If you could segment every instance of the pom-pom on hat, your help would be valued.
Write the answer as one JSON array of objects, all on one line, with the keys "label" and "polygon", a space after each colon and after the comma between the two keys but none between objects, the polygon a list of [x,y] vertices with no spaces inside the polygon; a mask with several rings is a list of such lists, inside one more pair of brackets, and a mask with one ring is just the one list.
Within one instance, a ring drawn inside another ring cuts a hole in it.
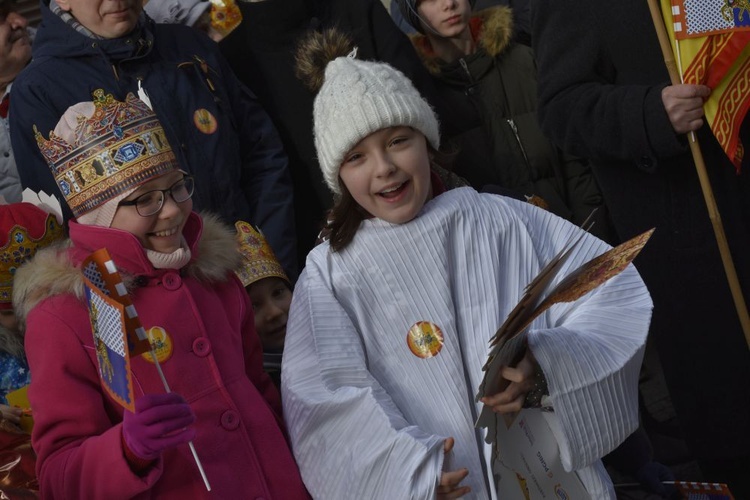
[{"label": "pom-pom on hat", "polygon": [[165,133],[153,111],[130,92],[123,103],[100,89],[92,92],[93,102],[79,103],[67,109],[47,141],[34,126],[37,143],[51,170],[58,186],[74,215],[83,223],[109,226],[116,210],[118,202],[145,182],[179,168],[177,160],[166,138]]},{"label": "pom-pom on hat", "polygon": [[54,214],[50,214],[30,203],[15,203],[13,204],[0,204],[0,310],[12,309],[12,289],[14,276],[17,268],[34,255],[38,249],[46,246],[63,237],[63,231]]},{"label": "pom-pom on hat", "polygon": [[239,250],[243,257],[241,267],[236,273],[242,283],[246,287],[259,280],[270,277],[278,277],[291,284],[288,278],[270,246],[260,232],[255,230],[251,225],[243,221],[237,221],[235,224],[239,246]]},{"label": "pom-pom on hat", "polygon": [[[437,117],[430,106],[404,74],[385,63],[356,60],[356,49],[348,52],[347,38],[332,29],[322,33],[315,33],[303,43],[297,53],[297,75],[311,82],[323,82],[313,103],[314,135],[319,164],[328,187],[336,194],[340,194],[339,169],[347,152],[366,136],[381,129],[396,126],[408,126],[420,131],[434,148],[438,150],[440,141]],[[320,77],[322,67],[325,75]]]}]

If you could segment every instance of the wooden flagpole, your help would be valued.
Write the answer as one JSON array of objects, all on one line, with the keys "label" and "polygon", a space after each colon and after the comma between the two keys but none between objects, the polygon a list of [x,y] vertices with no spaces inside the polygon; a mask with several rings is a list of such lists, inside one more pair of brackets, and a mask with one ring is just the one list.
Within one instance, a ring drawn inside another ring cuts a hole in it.
[{"label": "wooden flagpole", "polygon": [[[712,224],[729,285],[738,315],[748,347],[750,348],[750,319],[731,255],[721,219],[707,173],[702,153],[696,137],[693,133],[689,138],[690,149],[692,154],[710,219]],[[670,40],[666,29],[658,0],[648,0],[650,10],[663,55],[670,77],[672,84],[681,84],[682,80],[676,65]]]}]

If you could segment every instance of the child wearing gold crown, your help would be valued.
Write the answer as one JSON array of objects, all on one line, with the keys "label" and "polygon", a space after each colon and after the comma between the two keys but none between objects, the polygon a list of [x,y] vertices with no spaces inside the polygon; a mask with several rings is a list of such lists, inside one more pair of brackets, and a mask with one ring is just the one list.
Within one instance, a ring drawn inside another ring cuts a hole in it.
[{"label": "child wearing gold crown", "polygon": [[[555,304],[529,326],[526,354],[515,367],[505,366],[499,372],[509,383],[505,390],[476,400],[492,336],[522,297],[529,282],[572,240],[580,238],[564,267],[570,271],[609,248],[605,243],[549,212],[515,200],[477,192],[467,187],[446,191],[431,171],[441,141],[435,113],[403,74],[386,64],[357,60],[346,38],[317,35],[298,53],[298,61],[310,71],[306,79],[321,83],[314,105],[314,140],[323,176],[336,197],[329,240],[312,250],[294,291],[285,344],[282,383],[284,410],[294,451],[307,488],[315,498],[486,499],[503,496],[498,489],[506,470],[500,463],[508,450],[501,441],[494,450],[474,423],[486,407],[497,413],[517,413],[523,404],[538,405],[529,395],[537,376],[546,379],[562,467],[575,471],[592,499],[615,499],[613,485],[599,459],[613,449],[638,427],[637,381],[652,305],[645,286],[632,266],[575,302]],[[508,498],[524,498],[520,490]]]},{"label": "child wearing gold crown", "polygon": [[280,387],[281,367],[287,320],[292,297],[292,287],[290,281],[263,235],[244,220],[235,222],[240,251],[242,255],[242,263],[237,273],[249,296],[254,310],[255,327],[263,347],[263,366],[276,385]]},{"label": "child wearing gold crown", "polygon": [[0,410],[3,418],[16,424],[20,422],[21,408],[11,408],[6,397],[8,393],[28,385],[30,381],[30,373],[24,350],[24,335],[12,305],[12,297],[14,278],[17,269],[34,256],[38,250],[62,238],[63,234],[62,227],[53,215],[30,203],[0,204]]},{"label": "child wearing gold crown", "polygon": [[[233,272],[239,260],[232,231],[210,217],[202,218],[192,211],[193,180],[180,169],[154,113],[131,93],[123,103],[100,90],[93,92],[93,102],[80,103],[68,109],[47,141],[37,130],[37,141],[76,220],[69,223],[70,240],[66,249],[45,251],[17,273],[14,302],[25,325],[27,354],[33,377],[28,395],[36,414],[32,440],[37,453],[41,495],[46,498],[308,498],[281,427],[279,394],[262,370],[260,343],[254,330],[253,311],[242,285]],[[101,387],[88,311],[83,298],[82,259],[105,246],[127,285],[143,327],[152,333],[161,368],[173,392],[166,393],[150,353],[130,359],[136,412],[125,411]],[[186,443],[193,441],[213,490],[208,493]]]},{"label": "child wearing gold crown", "polygon": [[35,496],[38,489],[35,472],[35,458],[26,426],[22,421],[22,417],[29,409],[10,404],[11,394],[27,386],[30,381],[30,372],[24,349],[24,331],[13,309],[12,300],[15,272],[26,262],[33,258],[38,250],[62,239],[64,230],[54,215],[31,203],[25,202],[6,204],[0,201],[0,455],[0,467],[6,472],[0,489],[0,495],[12,498],[24,496]]}]

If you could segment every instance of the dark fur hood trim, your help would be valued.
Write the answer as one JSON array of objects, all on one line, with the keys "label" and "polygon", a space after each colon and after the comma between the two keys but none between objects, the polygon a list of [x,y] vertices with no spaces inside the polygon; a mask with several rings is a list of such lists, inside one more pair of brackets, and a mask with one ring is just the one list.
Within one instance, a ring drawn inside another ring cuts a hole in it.
[{"label": "dark fur hood trim", "polygon": [[[485,9],[474,14],[470,22],[472,34],[479,47],[483,49],[492,57],[496,57],[504,52],[512,44],[513,28],[512,10],[504,5]],[[409,37],[425,66],[431,74],[439,74],[442,61],[434,51],[428,37],[419,33]]]}]

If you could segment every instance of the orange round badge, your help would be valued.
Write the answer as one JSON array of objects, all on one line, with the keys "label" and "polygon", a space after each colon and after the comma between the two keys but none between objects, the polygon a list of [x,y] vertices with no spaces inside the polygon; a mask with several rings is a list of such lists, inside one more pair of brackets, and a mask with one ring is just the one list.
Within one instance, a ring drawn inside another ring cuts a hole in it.
[{"label": "orange round badge", "polygon": [[200,108],[194,112],[194,123],[197,128],[203,133],[209,135],[214,133],[218,129],[218,124],[216,119],[211,112],[204,108]]},{"label": "orange round badge", "polygon": [[441,329],[435,324],[430,322],[422,321],[414,324],[409,330],[407,334],[407,343],[412,353],[417,356],[424,359],[435,356],[439,353],[443,346],[443,335]]},{"label": "orange round badge", "polygon": [[[166,361],[171,357],[173,349],[173,344],[171,339],[166,330],[159,326],[155,326],[147,330],[147,334],[153,350],[156,355],[156,359],[161,363]],[[143,354],[144,359],[153,363],[156,363],[150,351]]]}]

